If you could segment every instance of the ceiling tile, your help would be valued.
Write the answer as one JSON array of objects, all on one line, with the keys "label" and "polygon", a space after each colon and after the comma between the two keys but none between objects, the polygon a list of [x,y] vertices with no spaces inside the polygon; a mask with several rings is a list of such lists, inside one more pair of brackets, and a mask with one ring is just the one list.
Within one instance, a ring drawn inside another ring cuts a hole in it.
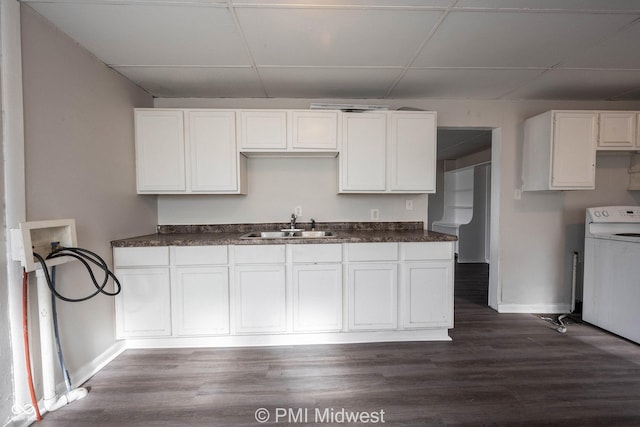
[{"label": "ceiling tile", "polygon": [[333,6],[342,7],[364,6],[383,7],[421,7],[446,8],[451,2],[451,0],[347,0],[349,1],[341,0],[270,0],[261,2],[257,0],[230,0],[233,4],[238,6],[249,5],[253,6],[276,5],[282,6],[285,5],[297,7],[303,5],[317,7]]},{"label": "ceiling tile", "polygon": [[311,8],[289,9],[276,8],[270,9],[242,8],[237,10],[238,17],[257,65],[346,66],[403,66],[408,64],[431,29],[440,16],[442,12],[427,11],[352,9],[325,9]]},{"label": "ceiling tile", "polygon": [[492,140],[492,130],[470,129],[448,129],[438,128],[437,133],[437,156],[438,160],[454,159],[491,148]]},{"label": "ceiling tile", "polygon": [[135,83],[149,91],[153,96],[158,97],[228,98],[261,98],[266,96],[254,69],[248,68],[166,67],[115,67],[116,70]]},{"label": "ceiling tile", "polygon": [[556,0],[458,0],[455,5],[455,8],[479,8],[502,9],[545,10],[594,10],[617,11],[640,10],[640,2],[636,0],[564,0],[560,1]]},{"label": "ceiling tile", "polygon": [[615,31],[632,21],[634,17],[621,14],[524,13],[510,12],[451,12],[429,41],[414,63],[413,66],[434,67],[551,67],[578,49],[592,44],[607,34]]},{"label": "ceiling tile", "polygon": [[98,57],[107,64],[124,65],[250,65],[250,61],[243,46],[242,41],[226,8],[198,5],[120,4],[31,3],[32,7],[55,25]]},{"label": "ceiling tile", "polygon": [[395,98],[421,98],[425,97],[440,98],[465,98],[496,99],[508,92],[533,79],[543,71],[541,70],[467,69],[409,69],[389,96]]},{"label": "ceiling tile", "polygon": [[536,99],[559,100],[606,100],[613,99],[624,94],[628,94],[628,100],[640,100],[640,91],[636,91],[634,95],[629,93],[640,88],[640,73],[636,71],[616,71],[556,69],[545,73],[535,80],[510,94],[504,98],[513,99]]},{"label": "ceiling tile", "polygon": [[561,63],[559,67],[590,68],[607,68],[640,69],[640,55],[636,54],[631,54],[631,52],[637,52],[640,41],[640,22],[636,22],[635,24],[598,44]]},{"label": "ceiling tile", "polygon": [[292,68],[268,67],[259,70],[269,97],[291,98],[383,98],[389,88],[400,74],[402,69],[396,68],[321,68],[316,67]]}]

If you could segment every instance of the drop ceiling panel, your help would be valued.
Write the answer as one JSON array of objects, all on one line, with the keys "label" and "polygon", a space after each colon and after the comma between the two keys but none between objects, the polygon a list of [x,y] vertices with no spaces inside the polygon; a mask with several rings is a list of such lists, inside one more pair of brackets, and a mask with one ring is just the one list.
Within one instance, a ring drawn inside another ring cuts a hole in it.
[{"label": "drop ceiling panel", "polygon": [[440,16],[442,12],[407,10],[335,9],[307,8],[283,9],[237,8],[237,14],[255,61],[257,65],[342,66],[405,66],[416,53],[420,45]]},{"label": "drop ceiling panel", "polygon": [[455,8],[485,8],[498,9],[549,10],[604,10],[609,11],[614,10],[619,11],[640,10],[640,3],[636,0],[537,0],[458,0],[455,5]]},{"label": "drop ceiling panel", "polygon": [[321,94],[328,98],[383,98],[388,90],[403,70],[399,68],[320,68],[316,67],[298,68],[260,68],[260,74],[269,97],[288,98],[314,98]]},{"label": "drop ceiling panel", "polygon": [[234,26],[230,13],[226,8],[208,6],[143,4],[109,4],[29,3],[32,7],[107,64],[126,65],[250,65],[250,61],[239,34]]},{"label": "drop ceiling panel", "polygon": [[154,97],[169,97],[220,98],[262,98],[266,96],[254,69],[246,68],[168,67],[115,67],[116,70],[140,86],[146,88]]},{"label": "drop ceiling panel", "polygon": [[635,17],[622,14],[525,13],[503,12],[451,12],[447,17],[416,60],[413,66],[434,67],[550,67],[578,50],[589,46],[599,39],[631,22]]},{"label": "drop ceiling panel", "polygon": [[444,8],[448,7],[452,0],[346,0],[276,0],[231,0],[232,3],[240,7],[244,5],[258,6],[273,5],[278,5],[280,6],[287,5],[299,7],[300,5],[318,7],[335,6],[342,7],[349,6],[396,7],[405,7],[410,6],[415,7]]},{"label": "drop ceiling panel", "polygon": [[[571,70],[557,69],[545,73],[537,79],[526,86],[510,94],[505,98],[514,99],[538,99],[561,100],[565,99],[578,100],[603,99],[607,100],[625,97],[629,100],[640,100],[640,94],[637,90],[640,86],[640,73],[636,71]],[[636,94],[630,95],[634,90]]]},{"label": "drop ceiling panel", "polygon": [[421,98],[425,97],[442,98],[465,98],[496,99],[527,82],[533,80],[537,75],[541,74],[543,70],[485,69],[409,69],[389,96],[393,98]]},{"label": "drop ceiling panel", "polygon": [[470,154],[475,153],[491,148],[492,138],[492,134],[491,130],[470,129],[437,129],[437,159],[440,160],[456,159]]},{"label": "drop ceiling panel", "polygon": [[593,47],[581,52],[565,61],[560,64],[561,67],[590,68],[611,68],[634,69],[640,70],[640,55],[636,53],[638,50],[640,42],[640,22],[637,22],[624,30],[606,39]]}]

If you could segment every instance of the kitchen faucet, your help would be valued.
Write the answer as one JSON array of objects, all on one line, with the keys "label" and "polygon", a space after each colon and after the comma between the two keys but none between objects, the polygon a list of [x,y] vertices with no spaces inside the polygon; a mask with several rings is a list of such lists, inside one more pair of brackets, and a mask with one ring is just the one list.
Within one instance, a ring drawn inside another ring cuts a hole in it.
[{"label": "kitchen faucet", "polygon": [[296,213],[292,213],[290,222],[290,226],[291,230],[295,229],[296,227],[296,220],[297,218],[295,214]]}]

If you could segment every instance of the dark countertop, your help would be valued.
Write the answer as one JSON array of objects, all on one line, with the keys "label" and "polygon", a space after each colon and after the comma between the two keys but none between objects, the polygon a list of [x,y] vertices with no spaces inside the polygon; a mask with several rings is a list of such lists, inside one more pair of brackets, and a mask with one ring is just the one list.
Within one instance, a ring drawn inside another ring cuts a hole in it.
[{"label": "dark countertop", "polygon": [[[289,224],[273,223],[249,224],[200,225],[162,225],[157,227],[157,233],[112,241],[112,247],[192,246],[223,245],[293,244],[365,243],[380,242],[444,242],[457,240],[456,236],[423,229],[423,222],[337,222],[333,223],[316,223],[316,230],[324,230],[331,231],[335,236],[319,238],[265,238],[241,239],[242,235],[254,231],[277,231],[289,227]],[[311,230],[310,223],[298,223],[297,228]]]}]

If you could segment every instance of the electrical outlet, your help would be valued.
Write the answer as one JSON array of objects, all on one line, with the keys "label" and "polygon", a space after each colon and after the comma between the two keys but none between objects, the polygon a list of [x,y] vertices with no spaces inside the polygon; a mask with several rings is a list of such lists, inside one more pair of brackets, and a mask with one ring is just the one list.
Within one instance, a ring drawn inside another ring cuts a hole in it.
[{"label": "electrical outlet", "polygon": [[302,216],[302,207],[303,206],[299,205],[297,207],[296,205],[294,212],[297,218]]},{"label": "electrical outlet", "polygon": [[371,209],[370,214],[370,219],[375,221],[378,220],[379,220],[379,209],[375,208],[377,209]]},{"label": "electrical outlet", "polygon": [[413,209],[413,200],[411,199],[407,199],[406,202],[406,210],[408,211],[412,211]]}]

